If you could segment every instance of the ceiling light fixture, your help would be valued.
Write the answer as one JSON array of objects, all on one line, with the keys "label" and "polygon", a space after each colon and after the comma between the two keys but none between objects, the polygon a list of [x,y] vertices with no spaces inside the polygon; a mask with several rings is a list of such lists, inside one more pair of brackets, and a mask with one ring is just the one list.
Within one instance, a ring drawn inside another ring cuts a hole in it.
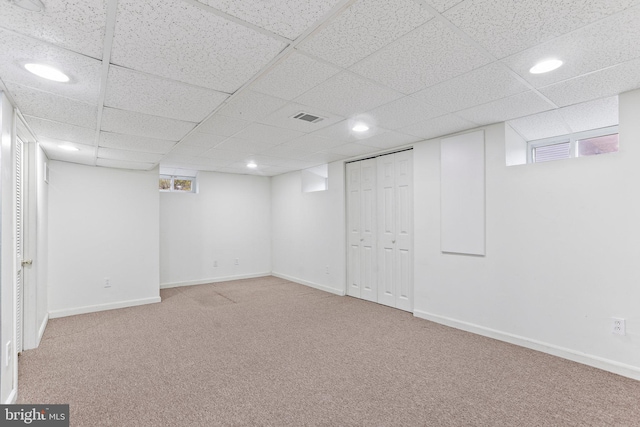
[{"label": "ceiling light fixture", "polygon": [[43,12],[45,8],[44,4],[39,0],[10,0],[16,6],[31,12]]},{"label": "ceiling light fixture", "polygon": [[554,70],[558,68],[563,65],[563,61],[555,59],[548,60],[542,61],[538,63],[529,70],[531,74],[539,74],[549,72]]},{"label": "ceiling light fixture", "polygon": [[253,168],[251,169],[257,168],[257,164],[253,162],[249,162],[247,165],[248,168]]},{"label": "ceiling light fixture", "polygon": [[66,145],[59,145],[59,148],[63,149],[67,151],[79,151],[79,148],[75,147],[74,146],[65,144]]},{"label": "ceiling light fixture", "polygon": [[364,132],[370,129],[369,128],[366,124],[361,123],[357,123],[359,124],[354,125],[352,129],[355,132]]},{"label": "ceiling light fixture", "polygon": [[47,65],[31,63],[27,63],[24,67],[31,73],[43,78],[54,81],[59,82],[67,82],[70,80],[68,76],[60,71],[52,67]]}]

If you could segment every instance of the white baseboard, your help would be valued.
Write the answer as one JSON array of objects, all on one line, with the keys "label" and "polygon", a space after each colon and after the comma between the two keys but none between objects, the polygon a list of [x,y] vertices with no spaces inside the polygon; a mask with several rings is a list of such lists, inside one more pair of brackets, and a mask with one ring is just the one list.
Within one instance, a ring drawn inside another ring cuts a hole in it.
[{"label": "white baseboard", "polygon": [[271,275],[277,277],[294,282],[314,288],[320,290],[334,294],[342,296],[346,295],[345,294],[345,289],[340,290],[323,285],[301,279],[283,274],[274,272],[272,272]]},{"label": "white baseboard", "polygon": [[4,403],[6,405],[15,404],[15,403],[17,399],[17,389],[14,388],[11,392],[7,399]]},{"label": "white baseboard", "polygon": [[39,346],[45,331],[49,318],[49,314],[47,313],[39,329],[36,345],[36,349]]},{"label": "white baseboard", "polygon": [[221,282],[253,278],[263,277],[271,275],[271,272],[262,272],[264,273],[259,273],[240,275],[229,276],[195,280],[183,282],[177,282],[160,284],[160,289],[164,289],[177,287],[198,285]]},{"label": "white baseboard", "polygon": [[109,310],[130,307],[161,302],[161,298],[159,297],[154,297],[110,303],[66,309],[50,311],[49,316],[50,319],[89,313]]},{"label": "white baseboard", "polygon": [[551,344],[504,332],[462,321],[430,313],[416,309],[413,313],[415,317],[421,318],[458,329],[528,348],[587,365],[640,381],[640,368],[600,357],[580,352]]}]

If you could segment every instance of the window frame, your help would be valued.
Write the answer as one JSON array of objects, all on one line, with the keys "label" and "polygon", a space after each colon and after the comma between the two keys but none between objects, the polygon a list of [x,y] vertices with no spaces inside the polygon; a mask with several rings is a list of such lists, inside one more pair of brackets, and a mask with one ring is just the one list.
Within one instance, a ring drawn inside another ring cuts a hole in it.
[{"label": "window frame", "polygon": [[527,141],[527,163],[529,164],[536,163],[534,152],[536,148],[546,146],[569,142],[570,146],[569,151],[570,155],[569,159],[578,157],[578,141],[598,137],[619,134],[618,125],[607,127],[578,132],[530,141]]},{"label": "window frame", "polygon": [[[159,180],[164,179],[170,179],[170,185],[169,189],[159,189],[160,192],[171,193],[171,192],[176,193],[185,193],[187,194],[192,193],[196,193],[196,188],[197,182],[195,176],[185,176],[173,175],[159,174]],[[191,181],[191,190],[188,191],[184,190],[178,190],[174,189],[174,180],[187,180]]]}]

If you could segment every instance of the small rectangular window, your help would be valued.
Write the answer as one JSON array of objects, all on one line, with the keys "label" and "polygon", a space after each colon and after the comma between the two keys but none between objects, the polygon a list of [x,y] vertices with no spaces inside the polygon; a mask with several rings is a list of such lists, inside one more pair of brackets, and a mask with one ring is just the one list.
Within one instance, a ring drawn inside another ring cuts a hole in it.
[{"label": "small rectangular window", "polygon": [[534,163],[538,163],[543,162],[557,160],[570,158],[570,152],[571,144],[569,140],[565,142],[557,143],[556,144],[539,146],[533,148],[533,159]]},{"label": "small rectangular window", "polygon": [[578,157],[596,155],[614,152],[617,152],[619,148],[619,141],[618,134],[610,134],[612,135],[607,135],[584,139],[578,140]]},{"label": "small rectangular window", "polygon": [[549,161],[617,152],[619,148],[619,138],[617,125],[610,127],[597,129],[528,142],[529,151],[528,155],[530,163],[537,163]]},{"label": "small rectangular window", "polygon": [[159,190],[166,192],[178,192],[195,193],[196,181],[196,177],[184,177],[176,176],[160,175],[159,180]]}]

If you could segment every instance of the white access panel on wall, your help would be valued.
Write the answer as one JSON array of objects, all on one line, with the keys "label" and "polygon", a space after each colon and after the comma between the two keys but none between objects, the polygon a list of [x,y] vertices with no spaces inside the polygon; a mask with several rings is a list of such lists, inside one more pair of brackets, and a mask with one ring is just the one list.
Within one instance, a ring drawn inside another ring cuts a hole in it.
[{"label": "white access panel on wall", "polygon": [[479,255],[485,255],[485,174],[484,131],[479,131],[442,139],[441,143],[441,252],[446,252]]},{"label": "white access panel on wall", "polygon": [[413,284],[413,229],[412,150],[405,151],[347,164],[347,205],[348,251],[347,294],[352,296],[387,305],[412,312]]}]

